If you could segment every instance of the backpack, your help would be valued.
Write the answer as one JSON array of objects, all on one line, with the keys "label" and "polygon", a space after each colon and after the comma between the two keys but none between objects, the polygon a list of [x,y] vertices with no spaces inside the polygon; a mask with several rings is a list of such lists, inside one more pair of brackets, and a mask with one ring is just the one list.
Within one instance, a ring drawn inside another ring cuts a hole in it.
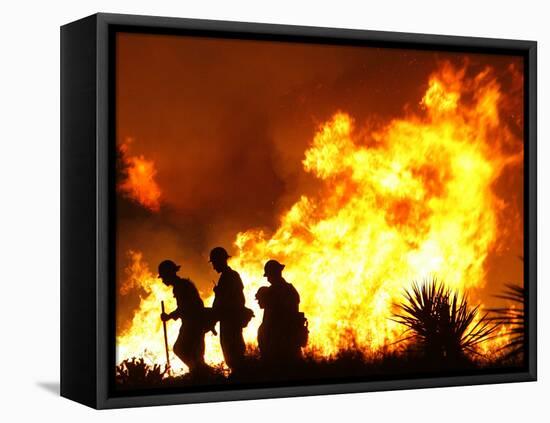
[{"label": "backpack", "polygon": [[241,316],[240,324],[242,328],[246,327],[253,317],[255,316],[253,310],[250,309],[246,307],[244,307],[242,311]]},{"label": "backpack", "polygon": [[308,321],[303,312],[299,312],[296,323],[296,338],[297,344],[302,348],[306,346],[308,341],[309,332],[308,325]]}]

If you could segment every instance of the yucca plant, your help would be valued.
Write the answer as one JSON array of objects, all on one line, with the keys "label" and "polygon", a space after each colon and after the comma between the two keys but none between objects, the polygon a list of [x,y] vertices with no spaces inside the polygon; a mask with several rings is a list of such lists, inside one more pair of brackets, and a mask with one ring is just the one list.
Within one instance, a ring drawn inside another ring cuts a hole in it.
[{"label": "yucca plant", "polygon": [[497,324],[503,325],[507,328],[506,333],[510,338],[508,342],[500,349],[505,352],[503,359],[520,359],[523,354],[525,342],[525,316],[524,312],[525,296],[525,289],[521,286],[513,284],[506,284],[505,289],[502,294],[495,296],[511,302],[515,306],[509,307],[493,308],[488,310],[491,314],[491,320]]},{"label": "yucca plant", "polygon": [[407,332],[411,334],[404,339],[414,339],[427,358],[450,362],[454,362],[465,359],[468,354],[478,354],[476,346],[489,339],[496,330],[498,326],[490,320],[486,314],[480,315],[478,306],[470,307],[466,296],[460,296],[458,292],[453,292],[436,279],[425,280],[420,286],[417,282],[413,282],[411,289],[404,292],[404,302],[396,305],[399,311],[393,314],[393,320],[407,327]]}]

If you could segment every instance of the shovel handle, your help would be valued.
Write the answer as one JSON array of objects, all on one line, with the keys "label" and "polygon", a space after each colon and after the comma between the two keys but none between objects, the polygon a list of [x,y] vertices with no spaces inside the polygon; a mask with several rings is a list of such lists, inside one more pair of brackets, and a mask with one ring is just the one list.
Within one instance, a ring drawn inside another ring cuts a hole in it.
[{"label": "shovel handle", "polygon": [[[167,332],[166,321],[163,320],[163,324],[164,340],[166,354],[166,358],[167,368],[170,369],[170,364],[168,347]],[[161,310],[163,314],[165,314],[165,310],[164,301],[161,301]]]}]

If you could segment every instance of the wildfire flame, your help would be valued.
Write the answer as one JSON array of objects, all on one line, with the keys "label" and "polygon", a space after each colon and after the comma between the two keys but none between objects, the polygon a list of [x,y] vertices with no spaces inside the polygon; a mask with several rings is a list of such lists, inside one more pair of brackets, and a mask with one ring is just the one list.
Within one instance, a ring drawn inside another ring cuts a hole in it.
[{"label": "wildfire flame", "polygon": [[121,144],[119,148],[121,155],[124,168],[125,177],[117,186],[118,191],[128,198],[138,203],[142,206],[154,212],[158,212],[160,209],[161,190],[155,179],[157,171],[153,161],[145,159],[143,155],[137,156],[129,156],[129,147],[131,143],[131,138],[126,142]]},{"label": "wildfire flame", "polygon": [[[134,315],[130,330],[117,337],[117,361],[121,361],[127,358],[140,357],[147,359],[150,364],[166,364],[166,359],[163,341],[163,330],[160,318],[161,308],[161,301],[165,302],[167,312],[176,309],[177,305],[172,293],[172,289],[163,284],[149,269],[147,265],[143,260],[142,252],[128,251],[128,258],[130,263],[126,269],[126,279],[119,289],[120,295],[126,295],[132,290],[138,290],[142,293],[139,309]],[[207,339],[209,363],[218,363],[224,360],[219,343],[219,339],[212,339],[213,335],[209,332]],[[169,322],[166,327],[171,347],[177,338],[179,331],[179,323]],[[176,373],[187,371],[187,367],[174,355],[170,348],[170,361],[172,370]]]},{"label": "wildfire flame", "polygon": [[[417,113],[389,121],[385,126],[358,125],[350,115],[340,111],[319,127],[303,160],[304,170],[318,177],[323,186],[315,196],[303,196],[280,217],[279,227],[272,233],[254,229],[237,234],[235,244],[236,253],[229,263],[243,278],[247,306],[253,308],[256,316],[244,331],[246,342],[254,346],[262,314],[254,298],[257,289],[263,285],[263,263],[273,257],[286,265],[284,277],[295,286],[301,295],[301,307],[309,321],[310,338],[307,351],[317,357],[330,357],[344,349],[358,348],[367,354],[388,347],[400,337],[404,328],[391,320],[392,305],[402,299],[403,290],[415,280],[436,276],[450,287],[463,293],[474,287],[482,287],[486,280],[486,259],[498,241],[499,214],[506,205],[493,191],[493,184],[506,166],[521,163],[523,153],[511,153],[505,146],[522,142],[500,121],[499,110],[503,95],[496,79],[489,68],[468,79],[465,71],[444,63],[431,77]],[[133,252],[133,264],[129,269],[132,280],[146,291],[129,330],[117,337],[118,359],[141,355],[146,346],[157,363],[164,363],[163,344],[152,339],[163,339],[158,307],[161,300],[172,301],[170,290],[143,268],[142,257]],[[223,362],[218,339],[207,335],[207,362]],[[171,324],[169,336],[174,343],[179,325]]]}]

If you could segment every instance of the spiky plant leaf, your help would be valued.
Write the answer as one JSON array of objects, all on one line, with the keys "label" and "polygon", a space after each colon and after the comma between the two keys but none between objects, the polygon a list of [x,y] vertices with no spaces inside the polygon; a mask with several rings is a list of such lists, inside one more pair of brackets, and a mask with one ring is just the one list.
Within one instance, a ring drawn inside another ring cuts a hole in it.
[{"label": "spiky plant leaf", "polygon": [[477,354],[477,346],[491,337],[498,327],[488,318],[487,314],[480,315],[479,306],[469,307],[467,298],[446,288],[444,284],[433,278],[420,284],[413,282],[412,287],[404,292],[404,301],[396,306],[399,311],[393,315],[393,320],[407,327],[411,335],[422,346],[427,356],[434,356],[440,359],[458,360],[464,357],[467,353]]},{"label": "spiky plant leaf", "polygon": [[507,329],[505,335],[509,336],[509,341],[500,349],[505,352],[504,359],[520,359],[523,354],[525,345],[525,316],[524,312],[525,296],[525,289],[521,286],[513,284],[506,284],[503,293],[496,296],[495,297],[511,302],[513,306],[509,307],[492,308],[488,310],[491,315],[490,320],[500,325],[504,325]]}]

